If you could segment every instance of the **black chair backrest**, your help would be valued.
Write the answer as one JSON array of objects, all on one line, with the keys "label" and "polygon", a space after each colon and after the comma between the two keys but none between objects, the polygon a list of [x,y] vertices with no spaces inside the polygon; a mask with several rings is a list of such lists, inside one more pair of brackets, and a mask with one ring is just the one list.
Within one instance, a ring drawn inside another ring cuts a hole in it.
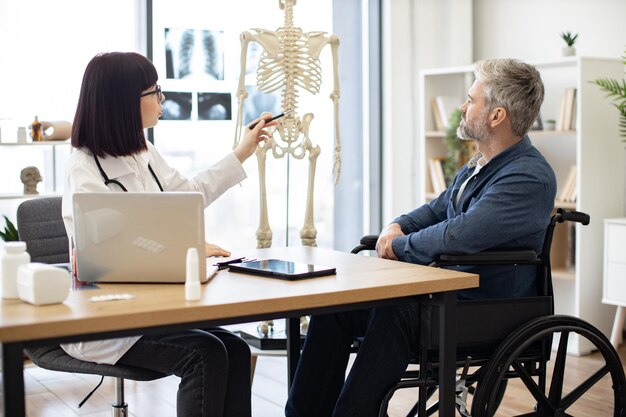
[{"label": "black chair backrest", "polygon": [[47,197],[27,200],[20,204],[17,210],[17,227],[20,240],[26,242],[28,252],[31,256],[31,262],[54,263],[69,263],[69,252],[68,239],[62,217],[62,197]]}]

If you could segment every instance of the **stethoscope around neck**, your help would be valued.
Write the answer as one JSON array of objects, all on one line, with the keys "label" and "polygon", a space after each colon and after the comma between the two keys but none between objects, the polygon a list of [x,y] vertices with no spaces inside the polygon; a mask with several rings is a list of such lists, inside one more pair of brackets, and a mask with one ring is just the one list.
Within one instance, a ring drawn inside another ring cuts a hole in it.
[{"label": "stethoscope around neck", "polygon": [[[114,179],[110,179],[105,172],[102,167],[97,156],[93,155],[97,166],[104,180],[104,184],[107,186],[111,184],[117,185],[119,187],[125,192],[128,192],[127,188],[119,181]],[[161,192],[164,192],[163,188],[159,180],[154,171],[148,162],[148,167],[149,171],[157,184]]]}]

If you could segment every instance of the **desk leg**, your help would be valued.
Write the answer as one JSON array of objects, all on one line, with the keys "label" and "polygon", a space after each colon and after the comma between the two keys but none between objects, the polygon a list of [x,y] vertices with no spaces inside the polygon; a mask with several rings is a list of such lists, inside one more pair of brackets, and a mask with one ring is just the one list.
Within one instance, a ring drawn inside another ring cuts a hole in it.
[{"label": "desk leg", "polygon": [[440,321],[439,348],[439,354],[441,359],[439,370],[439,417],[451,417],[455,416],[456,353],[456,340],[455,327],[457,300],[456,291],[450,291],[435,296],[440,299],[439,306]]},{"label": "desk leg", "polygon": [[3,416],[20,417],[25,416],[25,405],[22,344],[16,343],[12,344],[2,344],[2,362],[3,386],[2,391],[4,400],[3,409]]},{"label": "desk leg", "polygon": [[287,325],[286,339],[287,347],[287,358],[288,378],[287,385],[289,391],[295,375],[296,368],[298,364],[300,356],[300,321],[298,317],[294,318],[287,318]]}]

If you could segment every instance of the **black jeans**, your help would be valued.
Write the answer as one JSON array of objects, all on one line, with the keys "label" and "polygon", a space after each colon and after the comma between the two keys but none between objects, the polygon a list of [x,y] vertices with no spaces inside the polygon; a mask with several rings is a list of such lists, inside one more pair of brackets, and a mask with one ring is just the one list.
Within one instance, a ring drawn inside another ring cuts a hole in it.
[{"label": "black jeans", "polygon": [[177,417],[251,417],[251,391],[250,350],[245,341],[225,329],[216,328],[205,330],[191,330],[159,335],[143,335],[117,363],[136,366],[161,372],[170,375],[175,375],[181,378],[177,395]]},{"label": "black jeans", "polygon": [[[409,364],[411,353],[417,350],[419,331],[419,304],[411,303],[397,306],[343,313],[315,316],[311,320],[306,340],[287,403],[285,412],[287,417],[372,417],[377,416],[382,399],[388,390],[399,380]],[[364,336],[354,363],[347,377],[345,375],[352,344],[355,338]]]}]

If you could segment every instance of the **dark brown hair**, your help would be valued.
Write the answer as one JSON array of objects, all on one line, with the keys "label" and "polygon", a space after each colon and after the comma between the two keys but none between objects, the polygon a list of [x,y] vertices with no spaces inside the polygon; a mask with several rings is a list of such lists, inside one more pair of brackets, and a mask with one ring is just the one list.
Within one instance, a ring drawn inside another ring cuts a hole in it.
[{"label": "dark brown hair", "polygon": [[102,157],[108,155],[117,157],[135,154],[147,149],[142,123],[140,100],[143,91],[156,84],[158,75],[154,65],[145,57],[136,53],[111,52],[96,55],[88,64],[83,77],[79,99],[72,129],[72,146],[79,148],[87,148],[95,155]]}]

